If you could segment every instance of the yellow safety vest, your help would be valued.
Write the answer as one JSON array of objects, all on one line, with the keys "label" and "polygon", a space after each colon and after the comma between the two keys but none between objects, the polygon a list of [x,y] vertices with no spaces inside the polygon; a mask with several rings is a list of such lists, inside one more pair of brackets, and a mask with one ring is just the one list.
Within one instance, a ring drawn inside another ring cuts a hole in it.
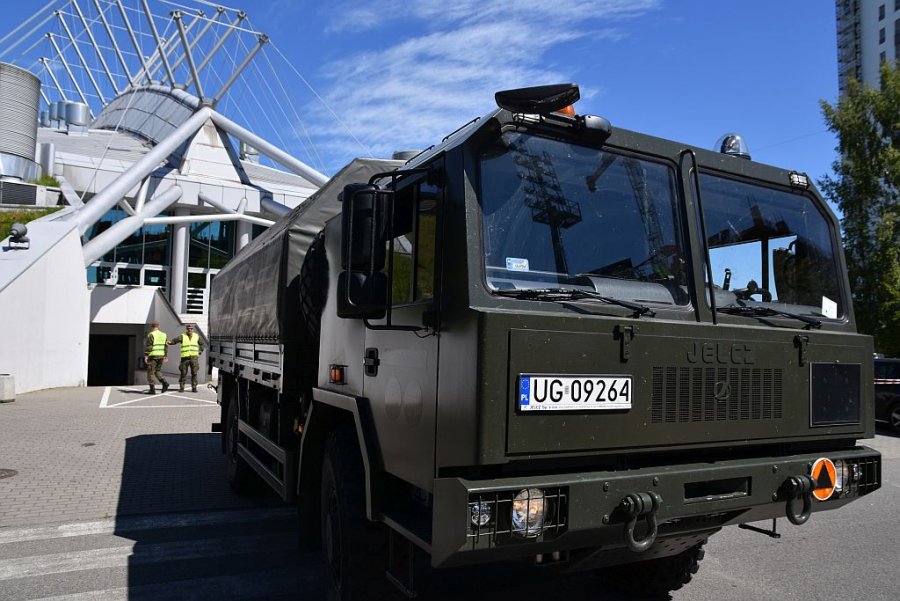
[{"label": "yellow safety vest", "polygon": [[191,335],[182,334],[181,345],[181,358],[199,356],[199,335],[195,333]]},{"label": "yellow safety vest", "polygon": [[166,355],[166,341],[167,339],[166,334],[158,330],[149,332],[153,339],[152,351],[149,354],[150,357],[162,357]]}]

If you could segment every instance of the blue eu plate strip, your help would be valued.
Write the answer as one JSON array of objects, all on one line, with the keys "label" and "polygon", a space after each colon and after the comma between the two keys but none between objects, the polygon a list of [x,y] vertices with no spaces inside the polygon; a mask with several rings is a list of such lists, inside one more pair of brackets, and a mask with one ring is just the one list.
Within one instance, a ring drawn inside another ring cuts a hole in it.
[{"label": "blue eu plate strip", "polygon": [[530,401],[530,378],[526,376],[520,376],[520,406],[528,406]]}]

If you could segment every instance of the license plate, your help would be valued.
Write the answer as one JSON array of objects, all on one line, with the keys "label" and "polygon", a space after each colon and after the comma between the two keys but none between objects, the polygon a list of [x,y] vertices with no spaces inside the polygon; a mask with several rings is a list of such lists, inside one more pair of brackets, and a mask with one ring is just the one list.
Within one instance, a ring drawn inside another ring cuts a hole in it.
[{"label": "license plate", "polygon": [[623,375],[596,375],[574,376],[520,374],[518,411],[577,411],[626,410],[632,407],[632,377]]}]

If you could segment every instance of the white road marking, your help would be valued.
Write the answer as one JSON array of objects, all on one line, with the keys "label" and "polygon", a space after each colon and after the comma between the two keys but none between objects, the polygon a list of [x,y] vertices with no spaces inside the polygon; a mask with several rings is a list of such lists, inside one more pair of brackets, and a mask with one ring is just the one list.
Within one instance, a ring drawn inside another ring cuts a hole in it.
[{"label": "white road marking", "polygon": [[264,548],[269,552],[286,551],[295,548],[296,540],[293,532],[275,535],[256,535],[181,541],[153,544],[141,544],[130,541],[123,546],[0,560],[0,581],[4,580],[60,574],[76,571],[95,570],[142,565],[164,562],[175,562],[252,553]]},{"label": "white road marking", "polygon": [[[178,408],[217,405],[217,401],[193,397],[183,396],[173,392],[169,392],[150,395],[145,395],[139,398],[108,404],[109,388],[108,386],[99,408]],[[201,405],[147,405],[136,407],[127,407],[132,404],[155,399],[163,396],[181,399],[197,403],[201,403]],[[118,390],[122,392],[135,392],[144,393],[144,389],[132,388],[119,388]]]},{"label": "white road marking", "polygon": [[30,541],[43,540],[101,534],[111,534],[116,532],[127,533],[146,530],[183,527],[196,527],[230,523],[237,524],[291,518],[297,514],[294,507],[260,510],[248,510],[177,514],[168,514],[140,517],[126,517],[88,522],[79,522],[49,526],[13,529],[0,528],[0,545]]},{"label": "white road marking", "polygon": [[102,396],[100,404],[100,408],[104,408],[107,407],[107,403],[110,395],[111,389],[112,388],[108,386],[104,388],[104,392]]}]

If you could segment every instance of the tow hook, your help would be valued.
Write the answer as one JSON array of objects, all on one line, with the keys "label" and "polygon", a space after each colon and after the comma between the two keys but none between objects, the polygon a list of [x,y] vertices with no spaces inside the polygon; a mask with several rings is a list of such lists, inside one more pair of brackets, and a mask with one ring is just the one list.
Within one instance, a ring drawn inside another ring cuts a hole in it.
[{"label": "tow hook", "polygon": [[[658,531],[657,514],[663,499],[657,493],[651,492],[644,493],[632,493],[623,498],[620,504],[620,508],[627,518],[624,528],[624,537],[629,549],[637,553],[643,552],[650,548],[655,541]],[[634,531],[638,518],[646,515],[646,520],[648,531],[642,540],[635,539]]]},{"label": "tow hook", "polygon": [[[801,475],[788,478],[784,483],[782,487],[788,498],[786,504],[786,516],[790,522],[796,525],[801,525],[808,521],[811,514],[812,498],[812,493],[816,486],[815,482],[809,475]],[[802,498],[802,511],[798,514],[795,508],[795,502],[798,498]]]}]

